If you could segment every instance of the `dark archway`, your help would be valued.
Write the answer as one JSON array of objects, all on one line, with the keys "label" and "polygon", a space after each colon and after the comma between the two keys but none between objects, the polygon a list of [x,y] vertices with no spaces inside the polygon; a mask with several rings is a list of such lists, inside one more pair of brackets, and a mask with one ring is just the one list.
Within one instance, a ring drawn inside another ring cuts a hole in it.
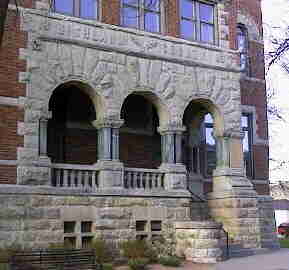
[{"label": "dark archway", "polygon": [[203,178],[212,178],[213,171],[216,167],[217,158],[216,153],[216,145],[215,140],[213,135],[214,127],[214,120],[212,116],[207,107],[200,103],[192,101],[186,109],[184,115],[183,119],[183,123],[186,127],[186,131],[183,138],[183,162],[186,166],[189,172],[190,173],[201,176]]},{"label": "dark archway", "polygon": [[60,85],[53,93],[49,102],[49,109],[52,113],[52,117],[48,122],[48,154],[53,163],[84,164],[94,164],[97,160],[97,130],[92,126],[91,121],[95,120],[96,115],[94,106],[88,95],[83,91],[79,85],[71,83]]},{"label": "dark archway", "polygon": [[120,131],[120,159],[124,164],[125,166],[135,168],[158,168],[161,163],[161,137],[156,128],[159,126],[159,120],[155,106],[144,96],[139,94],[131,94],[126,99],[123,104],[121,111],[121,118],[124,119],[124,124]]}]

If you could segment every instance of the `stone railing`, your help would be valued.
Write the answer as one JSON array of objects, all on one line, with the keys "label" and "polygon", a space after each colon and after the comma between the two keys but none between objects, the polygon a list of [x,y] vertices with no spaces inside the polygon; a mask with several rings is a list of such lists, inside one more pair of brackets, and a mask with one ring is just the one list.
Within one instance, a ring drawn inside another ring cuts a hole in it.
[{"label": "stone railing", "polygon": [[129,168],[125,168],[124,171],[124,188],[129,189],[143,189],[147,190],[158,189],[164,189],[164,173],[156,169],[147,169]]},{"label": "stone railing", "polygon": [[88,191],[90,190],[92,191],[97,189],[99,185],[98,180],[98,172],[96,168],[88,165],[82,165],[62,164],[52,164],[52,186],[70,188],[80,188]]}]

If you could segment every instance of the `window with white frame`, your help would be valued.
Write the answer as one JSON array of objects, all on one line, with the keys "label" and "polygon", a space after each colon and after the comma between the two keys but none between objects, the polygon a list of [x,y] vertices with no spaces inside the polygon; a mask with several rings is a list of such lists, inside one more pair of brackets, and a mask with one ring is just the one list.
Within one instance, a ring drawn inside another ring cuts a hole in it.
[{"label": "window with white frame", "polygon": [[144,30],[149,32],[153,32],[157,33],[161,32],[161,0],[122,0],[122,13],[121,11],[122,19],[122,26]]},{"label": "window with white frame", "polygon": [[53,8],[54,12],[86,19],[98,19],[99,13],[99,0],[53,0]]},{"label": "window with white frame", "polygon": [[207,1],[183,0],[179,0],[180,6],[180,36],[185,39],[204,42],[205,43],[215,43],[215,6],[213,2]]}]

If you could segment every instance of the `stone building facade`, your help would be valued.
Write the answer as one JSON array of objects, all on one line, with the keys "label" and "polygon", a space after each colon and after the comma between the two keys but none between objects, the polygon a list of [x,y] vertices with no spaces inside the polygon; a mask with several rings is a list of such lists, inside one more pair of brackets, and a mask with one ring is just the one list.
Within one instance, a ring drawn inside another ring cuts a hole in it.
[{"label": "stone building facade", "polygon": [[[114,241],[133,237],[153,238],[169,227],[181,232],[198,230],[204,230],[220,228],[219,222],[228,233],[231,255],[251,254],[264,248],[276,248],[274,217],[268,179],[268,141],[260,1],[244,0],[165,0],[161,1],[81,0],[67,1],[67,7],[60,0],[25,0],[19,8],[10,3],[2,46],[0,53],[0,246],[18,243],[24,246],[46,246],[50,243],[69,241],[76,246],[86,246],[96,234]],[[213,238],[198,255],[196,245],[187,252],[191,258],[219,256],[218,246]]]}]

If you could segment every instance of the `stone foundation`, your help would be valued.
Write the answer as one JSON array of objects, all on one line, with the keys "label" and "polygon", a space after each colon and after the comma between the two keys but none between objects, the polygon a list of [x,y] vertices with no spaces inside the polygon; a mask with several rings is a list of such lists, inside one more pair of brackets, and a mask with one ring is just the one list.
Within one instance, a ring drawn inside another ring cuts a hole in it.
[{"label": "stone foundation", "polygon": [[190,197],[169,196],[163,197],[159,195],[151,196],[124,196],[109,194],[109,192],[101,194],[84,194],[76,190],[70,193],[54,188],[38,187],[12,186],[4,185],[1,188],[0,201],[0,247],[5,247],[13,245],[20,245],[24,247],[46,247],[51,243],[62,243],[64,239],[64,221],[76,221],[78,228],[81,221],[91,221],[93,225],[92,236],[102,236],[108,240],[122,240],[136,238],[136,220],[142,220],[149,222],[155,220],[160,221],[164,224],[172,224],[177,221],[181,221],[200,220],[204,214],[200,209],[200,204],[192,201]]},{"label": "stone foundation", "polygon": [[273,199],[271,196],[258,196],[258,207],[260,220],[261,242],[261,244],[263,248],[276,249],[280,248],[279,243],[277,239],[277,230],[276,228],[274,212]]},{"label": "stone foundation", "polygon": [[201,221],[199,222],[176,222],[175,225],[176,230],[177,250],[177,254],[180,256],[185,256],[186,260],[191,261],[195,263],[215,263],[222,260],[221,239],[221,234],[222,224],[211,221]]}]

